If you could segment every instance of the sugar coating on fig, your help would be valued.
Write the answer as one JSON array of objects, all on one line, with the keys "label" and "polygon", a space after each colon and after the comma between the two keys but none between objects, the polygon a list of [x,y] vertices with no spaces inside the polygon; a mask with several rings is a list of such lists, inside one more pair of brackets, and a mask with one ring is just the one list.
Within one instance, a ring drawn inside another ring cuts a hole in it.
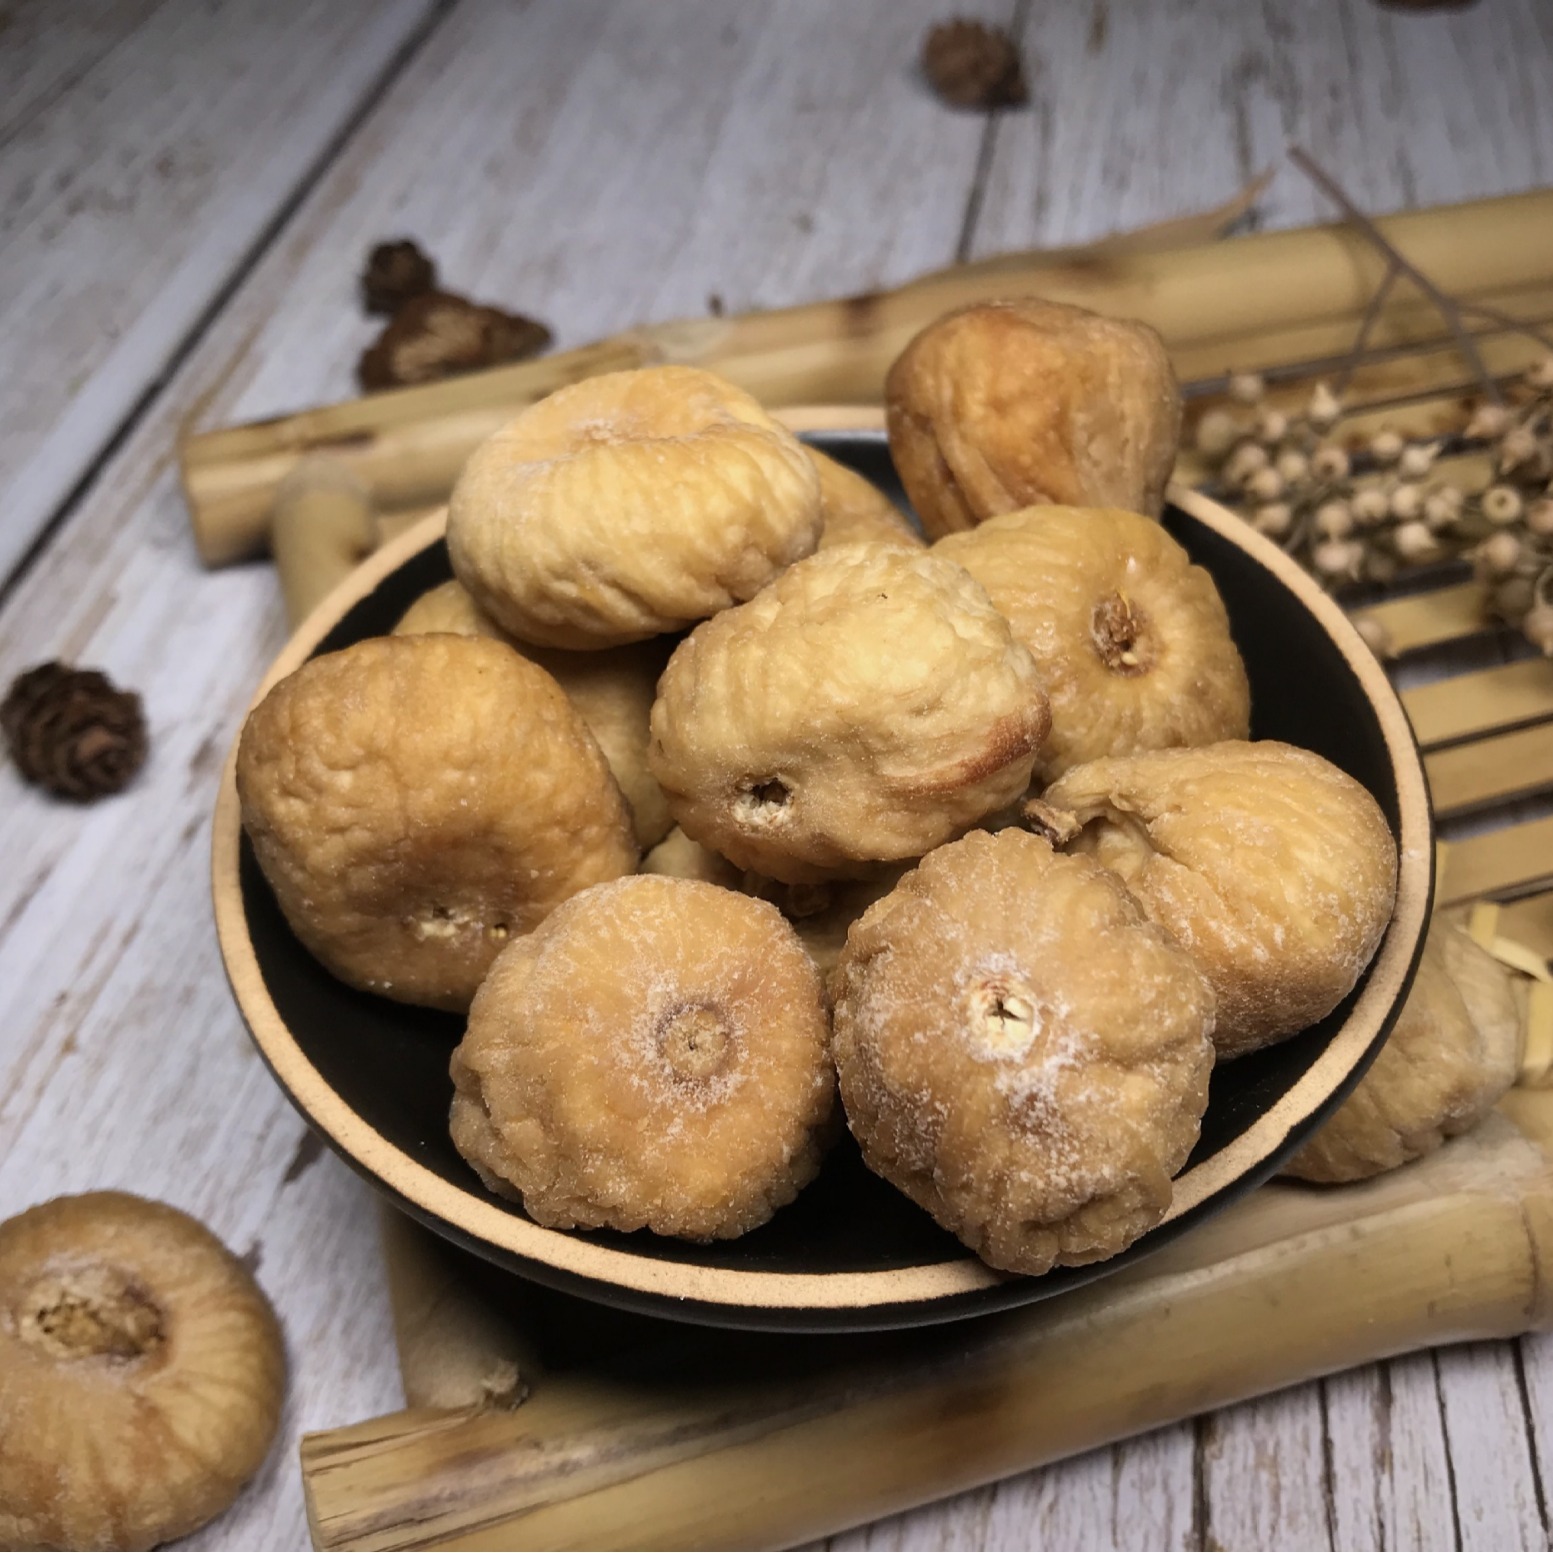
[{"label": "sugar coating on fig", "polygon": [[793,561],[814,551],[821,532],[819,476],[801,444],[744,391],[698,368],[666,366],[603,375],[558,389],[480,445],[467,461],[450,498],[447,539],[453,569],[483,609],[515,637],[542,646],[592,650],[678,630],[750,597]]},{"label": "sugar coating on fig", "polygon": [[652,717],[650,764],[682,829],[740,867],[790,883],[869,875],[875,865],[912,859],[961,832],[1023,791],[1050,717],[1032,658],[964,569],[933,555],[855,543],[828,550],[794,566],[754,600],[702,624],[676,649],[661,679]]},{"label": "sugar coating on fig", "polygon": [[1397,881],[1397,846],[1378,804],[1356,780],[1314,753],[1274,741],[1228,741],[1192,749],[1157,751],[1097,760],[1070,770],[1043,793],[1044,804],[1072,815],[1082,830],[1071,844],[1117,872],[1148,913],[1189,953],[1215,990],[1219,1012],[1215,1036],[1220,1058],[1237,1056],[1297,1033],[1325,1016],[1351,991],[1379,944],[1392,915]]},{"label": "sugar coating on fig", "polygon": [[658,679],[674,645],[672,640],[660,639],[586,653],[530,646],[505,633],[456,579],[433,588],[416,600],[392,630],[394,635],[440,633],[487,637],[504,642],[549,673],[564,691],[598,743],[629,805],[639,847],[647,849],[661,841],[673,824],[665,798],[647,767],[650,713]]},{"label": "sugar coating on fig", "polygon": [[818,548],[822,550],[851,542],[870,541],[912,550],[924,549],[924,541],[902,512],[876,487],[863,476],[813,447],[806,449],[819,474],[823,528]]},{"label": "sugar coating on fig", "polygon": [[491,962],[509,940],[531,930],[561,901],[592,884],[633,871],[638,855],[628,810],[595,739],[553,678],[502,642],[454,634],[373,638],[311,661],[274,687],[249,716],[240,741],[236,772],[243,823],[279,905],[298,938],[336,975],[354,986],[406,1002],[456,1010],[466,1008]]},{"label": "sugar coating on fig", "polygon": [[[1507,971],[1460,929],[1437,919],[1430,930],[1416,977],[1390,1036],[1355,1090],[1283,1169],[1283,1175],[1314,1182],[1333,1183],[1366,1179],[1426,1156],[1449,1139],[1475,1127],[1514,1083],[1520,1063],[1520,1029]],[[1453,967],[1472,980],[1476,1019],[1451,971]]]},{"label": "sugar coating on fig", "polygon": [[774,906],[700,881],[639,875],[587,890],[556,911],[539,930],[505,950],[476,998],[452,1067],[456,1090],[451,1119],[454,1143],[491,1189],[519,1197],[530,1216],[547,1227],[639,1229],[701,1241],[738,1236],[764,1222],[816,1175],[835,1094],[819,974]]},{"label": "sugar coating on fig", "polygon": [[0,1225],[0,1546],[8,1548],[147,1548],[184,1535],[223,1512],[264,1460],[277,1430],[285,1381],[284,1345],[272,1309],[250,1274],[202,1225],[174,1208],[119,1192],[97,1192],[43,1202]]},{"label": "sugar coating on fig", "polygon": [[1110,318],[1063,304],[1028,298],[979,304],[949,314],[921,331],[891,367],[885,383],[891,455],[913,506],[930,538],[970,528],[992,516],[1037,504],[1123,508],[1158,517],[1179,441],[1182,400],[1160,336],[1143,323]]},{"label": "sugar coating on fig", "polygon": [[1211,991],[1186,956],[1146,919],[1114,875],[1083,858],[1064,856],[1026,832],[974,833],[930,854],[852,928],[835,974],[834,1050],[845,1112],[867,1162],[994,1267],[1030,1275],[1112,1257],[1160,1221],[1172,1201],[1172,1182],[1197,1140],[1213,1060]]},{"label": "sugar coating on fig", "polygon": [[1248,680],[1215,582],[1159,524],[1126,510],[1044,506],[992,518],[969,532],[948,535],[933,550],[962,565],[978,580],[1034,657],[1051,704],[1052,728],[1034,771],[1038,781],[1050,781],[1070,767],[1102,756],[1247,738],[1251,703]]}]

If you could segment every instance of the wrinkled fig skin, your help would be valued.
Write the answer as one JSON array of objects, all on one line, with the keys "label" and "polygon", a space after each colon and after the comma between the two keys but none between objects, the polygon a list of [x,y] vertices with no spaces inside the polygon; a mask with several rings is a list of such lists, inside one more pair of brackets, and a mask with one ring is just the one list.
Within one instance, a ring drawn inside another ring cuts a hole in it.
[{"label": "wrinkled fig skin", "polygon": [[413,1004],[463,1011],[504,943],[536,926],[552,908],[584,887],[634,871],[638,855],[627,806],[596,742],[554,678],[501,642],[457,635],[410,635],[370,639],[311,661],[274,687],[249,716],[240,741],[236,775],[244,827],[283,913],[300,940],[333,973],[354,987]]},{"label": "wrinkled fig skin", "polygon": [[650,711],[659,677],[675,642],[666,638],[588,653],[533,647],[506,634],[476,603],[460,582],[452,580],[428,591],[412,604],[393,630],[394,635],[440,633],[485,637],[502,641],[549,673],[557,681],[596,739],[628,803],[639,847],[646,851],[663,839],[673,824],[667,803],[647,767]]},{"label": "wrinkled fig skin", "polygon": [[50,1200],[0,1224],[0,1549],[145,1549],[186,1535],[227,1509],[267,1456],[278,1426],[286,1379],[282,1335],[270,1305],[247,1269],[196,1220],[166,1205],[112,1190]]},{"label": "wrinkled fig skin", "polygon": [[1070,813],[1084,828],[1072,845],[1118,873],[1151,918],[1182,945],[1214,988],[1219,1010],[1215,1038],[1221,1059],[1238,1056],[1294,1034],[1325,1016],[1347,995],[1372,957],[1391,917],[1396,891],[1397,848],[1377,803],[1360,784],[1312,752],[1272,741],[1234,742],[1097,760],[1069,771],[1042,795],[1046,806]]},{"label": "wrinkled fig skin", "polygon": [[[1320,1184],[1364,1180],[1418,1159],[1477,1125],[1515,1081],[1521,1057],[1521,1039],[1508,972],[1458,928],[1437,920],[1431,928],[1415,981],[1389,1038],[1353,1093],[1283,1170],[1284,1175]],[[1475,1017],[1451,972],[1454,963],[1471,980],[1479,1017]]]},{"label": "wrinkled fig skin", "polygon": [[1215,582],[1157,523],[1125,510],[1044,506],[992,518],[969,532],[948,535],[932,551],[962,565],[983,587],[1033,656],[1051,704],[1053,727],[1034,768],[1037,782],[1049,782],[1071,767],[1102,756],[1247,738],[1251,700],[1247,677]]},{"label": "wrinkled fig skin", "polygon": [[743,391],[697,368],[667,366],[603,375],[556,390],[474,450],[450,498],[447,541],[454,572],[484,610],[512,635],[539,646],[593,650],[674,632],[753,596],[785,567],[814,551],[821,535],[820,478],[802,445]]},{"label": "wrinkled fig skin", "polygon": [[1145,324],[1109,318],[1063,304],[1026,299],[975,305],[943,317],[919,334],[891,367],[885,383],[890,450],[907,493],[930,539],[967,528],[1000,514],[1039,504],[1123,508],[1158,518],[1179,442],[1182,402],[1171,365],[1158,335]]},{"label": "wrinkled fig skin", "polygon": [[703,1241],[740,1235],[764,1222],[817,1174],[835,1103],[827,1020],[819,974],[774,906],[704,882],[642,874],[590,889],[562,906],[537,931],[502,953],[474,1002],[464,1040],[453,1056],[453,1142],[492,1190],[520,1198],[531,1217],[548,1227],[638,1229]]},{"label": "wrinkled fig skin", "polygon": [[1213,994],[1187,957],[1143,915],[1116,877],[1089,860],[1055,853],[1046,842],[1021,831],[975,832],[930,854],[852,927],[834,977],[834,1050],[847,1118],[870,1168],[902,1190],[993,1267],[1029,1275],[1114,1257],[1160,1220],[1172,1201],[1172,1182],[1197,1140],[1213,1058]]},{"label": "wrinkled fig skin", "polygon": [[796,565],[756,598],[699,626],[676,650],[660,682],[652,717],[650,765],[682,830],[736,865],[787,883],[870,875],[879,865],[916,858],[1022,793],[1050,718],[1032,659],[966,571],[940,558],[863,543],[831,549]]},{"label": "wrinkled fig skin", "polygon": [[823,529],[818,549],[822,550],[866,540],[920,552],[925,543],[909,521],[887,497],[864,477],[814,448],[806,449],[820,478]]}]

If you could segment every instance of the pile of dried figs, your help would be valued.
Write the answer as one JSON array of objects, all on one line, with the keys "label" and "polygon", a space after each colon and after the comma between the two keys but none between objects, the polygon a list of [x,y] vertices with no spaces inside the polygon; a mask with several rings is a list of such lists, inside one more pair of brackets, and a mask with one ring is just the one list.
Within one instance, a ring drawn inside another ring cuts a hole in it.
[{"label": "pile of dried figs", "polygon": [[475,451],[451,496],[446,539],[456,579],[418,600],[393,633],[313,660],[274,687],[248,718],[236,762],[243,823],[297,937],[336,975],[368,992],[469,1014],[453,1063],[453,1140],[485,1184],[549,1227],[638,1229],[708,1241],[759,1226],[814,1178],[843,1114],[869,1164],[995,1267],[1028,1274],[1113,1256],[1160,1220],[1199,1131],[1212,1066],[1304,1030],[1345,998],[1375,951],[1392,913],[1398,854],[1386,821],[1365,788],[1314,753],[1249,737],[1250,689],[1216,585],[1157,522],[1179,435],[1180,403],[1165,351],[1149,329],[1038,301],[979,306],[944,318],[911,343],[888,378],[889,447],[928,543],[870,483],[803,445],[744,392],[704,371],[674,365],[587,379],[534,405]]}]

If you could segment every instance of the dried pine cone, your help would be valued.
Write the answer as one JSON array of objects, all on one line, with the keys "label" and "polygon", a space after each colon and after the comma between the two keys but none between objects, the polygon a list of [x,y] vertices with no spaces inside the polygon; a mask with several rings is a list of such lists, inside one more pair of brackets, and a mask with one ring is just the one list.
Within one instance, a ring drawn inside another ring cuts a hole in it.
[{"label": "dried pine cone", "polygon": [[397,313],[358,363],[358,379],[363,389],[371,391],[431,381],[530,357],[543,351],[552,341],[548,328],[533,319],[477,304],[451,293],[431,291],[410,300]]},{"label": "dried pine cone", "polygon": [[93,670],[79,670],[51,661],[26,671],[15,680],[0,707],[0,725],[14,761],[24,778],[62,797],[82,802],[117,792],[128,784],[143,764],[149,746],[139,695],[116,689],[106,676]]},{"label": "dried pine cone", "polygon": [[950,106],[973,109],[990,109],[1022,105],[1029,100],[1018,46],[1007,32],[974,20],[956,19],[934,26],[925,37],[922,52],[922,70],[939,97]]},{"label": "dried pine cone", "polygon": [[360,283],[363,306],[368,313],[392,316],[409,301],[434,289],[436,285],[436,265],[411,239],[377,244],[370,252]]}]

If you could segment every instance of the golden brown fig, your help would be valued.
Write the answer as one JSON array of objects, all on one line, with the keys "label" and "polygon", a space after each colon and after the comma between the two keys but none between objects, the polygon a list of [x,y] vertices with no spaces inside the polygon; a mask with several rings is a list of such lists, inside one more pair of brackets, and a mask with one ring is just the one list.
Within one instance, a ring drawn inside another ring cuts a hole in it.
[{"label": "golden brown fig", "polygon": [[146,1548],[185,1535],[224,1511],[265,1459],[277,1429],[285,1381],[284,1345],[273,1312],[251,1275],[202,1225],[176,1209],[116,1191],[53,1199],[0,1224],[0,1548]]},{"label": "golden brown fig", "polygon": [[640,872],[700,880],[743,892],[777,905],[824,977],[831,976],[851,926],[873,902],[889,892],[902,874],[900,868],[890,868],[882,877],[867,880],[796,884],[787,884],[738,868],[676,827],[644,858]]},{"label": "golden brown fig", "polygon": [[238,748],[237,784],[244,823],[259,862],[294,933],[333,973],[357,987],[403,1001],[450,1009],[465,1009],[489,966],[507,940],[529,931],[564,899],[589,885],[631,872],[638,857],[627,808],[597,744],[553,678],[510,648],[493,640],[447,635],[374,638],[311,661],[274,687],[249,717]]},{"label": "golden brown fig", "polygon": [[818,549],[867,540],[912,550],[922,550],[925,542],[895,505],[864,477],[811,446],[807,450],[820,478],[823,527]]},{"label": "golden brown fig", "polygon": [[1212,579],[1159,524],[1127,510],[1044,506],[992,518],[968,533],[950,534],[933,549],[964,567],[983,587],[1034,657],[1052,708],[1052,728],[1034,769],[1037,781],[1048,782],[1070,767],[1106,755],[1246,738],[1249,732],[1249,684],[1221,599]]},{"label": "golden brown fig", "polygon": [[[1314,1182],[1333,1183],[1366,1179],[1425,1156],[1481,1121],[1515,1081],[1520,1061],[1521,1034],[1506,970],[1462,931],[1437,919],[1431,928],[1413,986],[1389,1038],[1353,1093],[1283,1169],[1283,1175]],[[1475,1019],[1451,973],[1452,964],[1467,964],[1482,1021]]]},{"label": "golden brown fig", "polygon": [[756,599],[701,625],[677,648],[660,682],[652,717],[650,764],[682,829],[738,866],[790,883],[867,875],[875,864],[912,859],[960,832],[1022,791],[1050,718],[1033,662],[978,586],[960,567],[932,555],[856,543],[826,551],[791,568]]},{"label": "golden brown fig", "polygon": [[1171,1202],[1171,1182],[1197,1140],[1213,1060],[1211,991],[1186,956],[1147,920],[1113,874],[1020,831],[978,832],[930,854],[852,928],[836,971],[834,1049],[846,1115],[867,1162],[996,1268],[1032,1274],[1112,1257],[1159,1221]]},{"label": "golden brown fig", "polygon": [[1069,771],[1043,794],[1044,805],[1071,813],[1084,828],[1074,845],[1118,873],[1146,910],[1190,954],[1217,993],[1216,1040],[1220,1057],[1234,1057],[1294,1034],[1325,1016],[1350,992],[1378,945],[1392,914],[1397,876],[1397,847],[1375,799],[1353,778],[1309,751],[1272,741],[1229,742],[1192,749],[1151,752],[1094,761]]},{"label": "golden brown fig", "polygon": [[698,880],[731,889],[739,888],[746,874],[715,852],[689,837],[676,825],[661,842],[647,853],[641,863],[640,872],[675,878]]},{"label": "golden brown fig", "polygon": [[478,447],[461,473],[450,500],[447,540],[454,571],[479,603],[507,632],[535,645],[590,650],[677,631],[753,595],[785,567],[816,549],[821,529],[819,478],[802,445],[742,390],[698,368],[667,366],[603,375],[558,389]]},{"label": "golden brown fig", "polygon": [[598,742],[629,805],[638,844],[643,850],[658,844],[673,825],[667,802],[647,766],[650,712],[659,677],[674,644],[662,639],[588,653],[532,647],[508,635],[478,606],[463,585],[454,580],[433,588],[416,600],[394,628],[393,634],[451,633],[502,640],[553,676]]},{"label": "golden brown fig", "polygon": [[1179,441],[1181,400],[1170,362],[1158,335],[1146,325],[1102,316],[1058,303],[1023,299],[974,305],[941,318],[917,336],[887,373],[886,400],[891,453],[908,495],[930,538],[970,528],[994,515],[1038,504],[1123,508],[1158,517]]},{"label": "golden brown fig", "polygon": [[519,1197],[530,1216],[546,1226],[642,1229],[698,1240],[735,1237],[764,1222],[815,1176],[835,1093],[819,974],[773,906],[702,882],[641,875],[588,890],[556,911],[539,930],[505,950],[474,1002],[466,1036],[452,1059],[456,1091],[451,1120],[454,1143],[491,1189]]}]

